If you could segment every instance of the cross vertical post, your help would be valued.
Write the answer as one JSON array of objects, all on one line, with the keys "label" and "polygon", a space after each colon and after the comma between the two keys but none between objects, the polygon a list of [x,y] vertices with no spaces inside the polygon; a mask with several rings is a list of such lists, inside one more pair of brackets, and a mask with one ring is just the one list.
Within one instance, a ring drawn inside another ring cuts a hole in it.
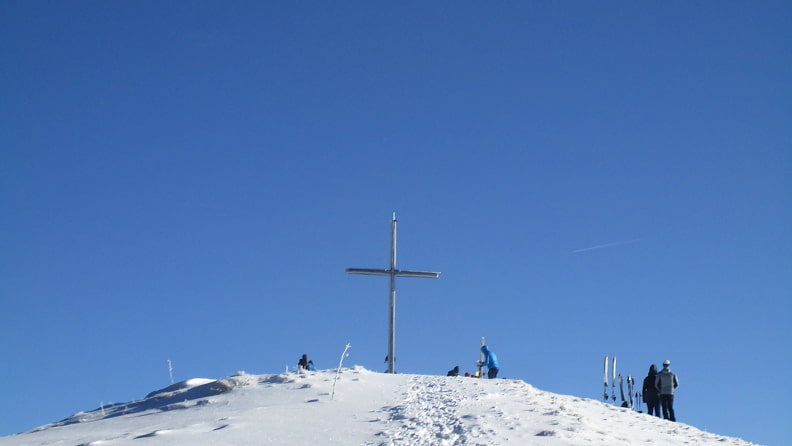
[{"label": "cross vertical post", "polygon": [[389,320],[388,345],[388,355],[387,359],[388,363],[387,373],[395,374],[395,334],[396,308],[396,277],[439,278],[440,272],[431,272],[400,270],[396,268],[396,247],[397,221],[395,211],[391,223],[390,268],[386,270],[380,269],[346,268],[346,273],[350,274],[388,276],[390,277]]}]

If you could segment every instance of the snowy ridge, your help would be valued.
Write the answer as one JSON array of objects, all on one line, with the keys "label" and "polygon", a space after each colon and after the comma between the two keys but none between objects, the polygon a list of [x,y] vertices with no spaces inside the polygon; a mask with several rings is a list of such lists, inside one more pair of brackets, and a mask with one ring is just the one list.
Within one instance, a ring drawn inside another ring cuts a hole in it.
[{"label": "snowy ridge", "polygon": [[319,371],[306,374],[258,375],[239,374],[220,380],[190,380],[151,393],[144,399],[124,404],[117,404],[74,415],[62,421],[21,434],[0,438],[0,446],[22,445],[37,446],[64,444],[77,446],[220,445],[355,445],[378,446],[405,445],[622,445],[641,444],[664,445],[723,445],[746,446],[752,443],[708,433],[684,424],[669,422],[597,401],[541,391],[521,381],[418,375],[392,375],[376,373],[355,367],[343,370],[337,383],[335,399],[329,399],[336,371]]}]

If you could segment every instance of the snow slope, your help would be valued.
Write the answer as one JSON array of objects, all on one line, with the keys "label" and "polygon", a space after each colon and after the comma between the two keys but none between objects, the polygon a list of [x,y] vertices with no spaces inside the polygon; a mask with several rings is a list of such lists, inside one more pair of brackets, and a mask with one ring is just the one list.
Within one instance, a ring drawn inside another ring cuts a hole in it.
[{"label": "snow slope", "polygon": [[306,374],[258,375],[239,374],[220,380],[194,379],[153,392],[142,400],[106,406],[21,434],[0,438],[0,446],[25,445],[115,446],[200,445],[580,445],[750,445],[745,441],[704,432],[688,425],[670,422],[596,401],[541,391],[521,381],[416,375],[387,375],[354,367],[340,371],[333,394],[335,371],[319,371]]}]

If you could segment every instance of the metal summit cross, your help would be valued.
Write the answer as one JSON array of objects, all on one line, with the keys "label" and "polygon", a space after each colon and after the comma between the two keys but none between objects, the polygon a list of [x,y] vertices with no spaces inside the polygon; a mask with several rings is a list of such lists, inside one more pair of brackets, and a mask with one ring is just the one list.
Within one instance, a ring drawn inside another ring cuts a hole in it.
[{"label": "metal summit cross", "polygon": [[431,272],[400,270],[396,269],[396,238],[397,224],[396,215],[394,212],[391,224],[390,268],[386,270],[380,269],[346,268],[346,273],[351,274],[386,276],[390,277],[389,327],[389,332],[388,355],[387,359],[388,363],[387,373],[395,374],[395,302],[396,298],[395,281],[396,277],[439,278],[440,272]]}]

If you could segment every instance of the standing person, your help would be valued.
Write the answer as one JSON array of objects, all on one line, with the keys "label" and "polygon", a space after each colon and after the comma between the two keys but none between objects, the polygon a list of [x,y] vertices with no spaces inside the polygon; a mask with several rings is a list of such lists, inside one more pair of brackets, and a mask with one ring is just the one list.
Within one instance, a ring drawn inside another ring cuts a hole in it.
[{"label": "standing person", "polygon": [[642,391],[643,398],[647,405],[647,410],[649,415],[656,415],[657,417],[661,417],[660,410],[660,405],[659,394],[655,387],[657,372],[656,366],[652,364],[649,369],[648,376],[644,379]]},{"label": "standing person", "polygon": [[459,366],[455,366],[453,369],[447,372],[447,376],[454,377],[459,376]]},{"label": "standing person", "polygon": [[484,361],[479,361],[481,366],[486,366],[488,369],[488,373],[487,375],[490,380],[496,378],[499,370],[499,364],[496,356],[494,352],[490,351],[486,345],[481,347],[481,350],[484,354]]},{"label": "standing person", "polygon": [[663,413],[663,418],[672,421],[676,421],[673,406],[674,393],[676,388],[678,385],[678,379],[675,373],[669,369],[670,363],[669,359],[663,362],[663,369],[657,375],[655,382],[655,387],[658,391]]}]

